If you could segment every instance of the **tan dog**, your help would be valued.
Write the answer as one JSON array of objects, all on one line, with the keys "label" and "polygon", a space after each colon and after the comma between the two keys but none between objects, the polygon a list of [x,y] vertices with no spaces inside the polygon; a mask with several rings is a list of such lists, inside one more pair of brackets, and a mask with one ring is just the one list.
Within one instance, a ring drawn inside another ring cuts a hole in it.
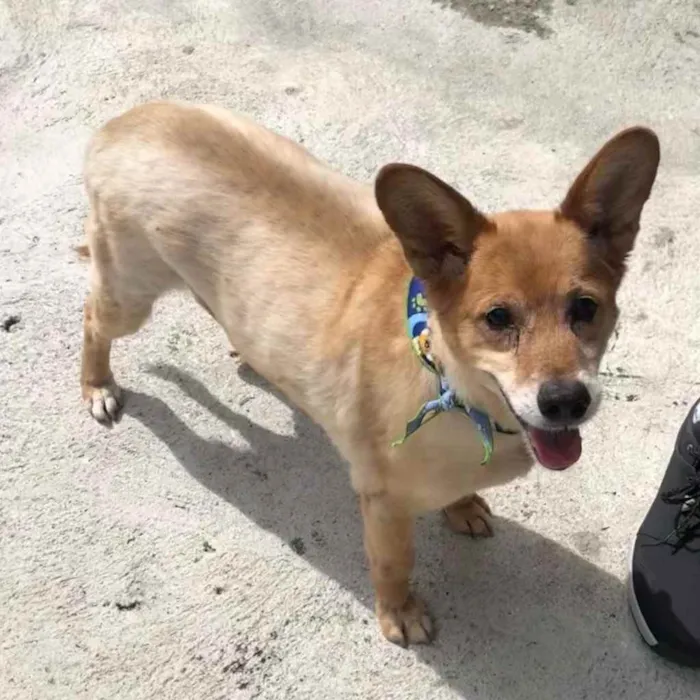
[{"label": "tan dog", "polygon": [[[489,508],[476,492],[526,474],[536,459],[550,468],[563,469],[577,460],[582,448],[577,426],[593,414],[600,398],[595,375],[617,316],[615,297],[660,160],[658,140],[651,131],[635,127],[614,137],[581,172],[557,211],[518,211],[485,216],[447,184],[417,167],[393,164],[381,169],[373,190],[335,173],[292,142],[218,108],[159,103],[138,107],[108,123],[92,141],[87,155],[86,182],[91,207],[83,252],[91,258],[91,286],[86,306],[81,392],[94,418],[108,422],[117,417],[122,401],[109,366],[112,340],[136,332],[147,319],[157,298],[172,289],[188,289],[221,325],[241,357],[321,425],[350,464],[352,483],[359,495],[378,618],[384,636],[400,644],[429,641],[433,629],[424,605],[409,589],[414,517],[420,512],[444,508],[452,529],[477,535],[490,535]],[[460,410],[445,411],[395,447],[418,408],[438,395],[435,376],[417,361],[406,333],[406,289],[413,275],[422,280],[429,309],[430,357],[459,402],[491,416],[493,455],[482,465],[486,443],[475,423]]]}]

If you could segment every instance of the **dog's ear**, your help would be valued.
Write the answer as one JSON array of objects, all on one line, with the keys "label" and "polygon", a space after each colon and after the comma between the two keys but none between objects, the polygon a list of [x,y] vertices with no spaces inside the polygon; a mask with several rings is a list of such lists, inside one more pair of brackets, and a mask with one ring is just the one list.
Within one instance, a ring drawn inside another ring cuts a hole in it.
[{"label": "dog's ear", "polygon": [[643,207],[650,194],[656,175],[660,157],[660,148],[657,136],[650,129],[635,127],[621,132],[605,144],[579,175],[570,189],[560,208],[561,214],[578,224],[589,236],[592,244],[610,267],[620,276],[624,271],[626,257],[633,249]]},{"label": "dog's ear", "polygon": [[477,234],[490,226],[488,220],[454,189],[433,175],[415,166],[395,163],[383,167],[378,174],[375,185],[375,194],[378,205],[388,224],[401,242],[406,259],[416,275],[430,285],[439,286],[459,278],[463,275]]}]

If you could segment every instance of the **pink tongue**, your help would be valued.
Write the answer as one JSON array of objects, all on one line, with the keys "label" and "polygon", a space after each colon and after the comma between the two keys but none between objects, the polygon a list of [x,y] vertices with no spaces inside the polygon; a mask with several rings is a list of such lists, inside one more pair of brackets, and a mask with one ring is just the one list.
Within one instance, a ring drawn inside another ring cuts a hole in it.
[{"label": "pink tongue", "polygon": [[571,466],[580,458],[582,450],[581,436],[578,430],[567,430],[552,432],[529,427],[528,432],[538,460],[545,467],[555,470],[562,470]]}]

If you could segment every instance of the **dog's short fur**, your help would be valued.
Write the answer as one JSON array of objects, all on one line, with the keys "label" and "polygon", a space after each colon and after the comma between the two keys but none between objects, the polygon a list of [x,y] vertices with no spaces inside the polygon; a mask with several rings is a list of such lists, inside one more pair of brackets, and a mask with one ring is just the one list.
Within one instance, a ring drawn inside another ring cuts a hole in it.
[{"label": "dog's short fur", "polygon": [[[321,425],[350,464],[352,484],[359,495],[378,618],[384,636],[400,644],[429,641],[433,627],[423,604],[410,590],[413,520],[419,512],[444,508],[452,528],[475,535],[490,534],[488,505],[475,493],[525,474],[534,462],[526,433],[531,427],[546,430],[557,428],[538,408],[538,392],[543,383],[564,378],[583,382],[592,397],[582,423],[597,406],[596,371],[617,316],[615,297],[657,169],[660,151],[655,134],[641,127],[624,131],[608,143],[583,170],[556,211],[513,211],[486,217],[444,182],[416,167],[394,164],[381,169],[374,190],[335,173],[292,142],[219,108],[156,102],[138,107],[108,123],[90,143],[85,172],[90,205],[85,253],[91,260],[91,287],[85,306],[82,394],[94,418],[109,422],[117,416],[122,403],[109,366],[112,340],[136,332],[148,318],[155,300],[172,289],[186,289],[221,324],[240,356]],[[516,434],[497,434],[492,462],[481,466],[482,447],[472,424],[460,413],[445,413],[424,426],[401,447],[390,447],[421,404],[435,396],[435,378],[417,362],[406,336],[404,312],[407,283],[414,273],[426,282],[434,352],[458,395]],[[592,298],[598,306],[592,318],[573,318],[570,305],[580,298]],[[508,309],[505,328],[489,321],[493,308]]]}]

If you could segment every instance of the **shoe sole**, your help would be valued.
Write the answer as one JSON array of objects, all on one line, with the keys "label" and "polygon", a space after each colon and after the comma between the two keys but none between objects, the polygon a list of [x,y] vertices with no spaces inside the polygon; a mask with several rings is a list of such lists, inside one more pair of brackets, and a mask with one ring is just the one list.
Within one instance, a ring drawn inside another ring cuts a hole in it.
[{"label": "shoe sole", "polygon": [[628,573],[627,582],[628,602],[632,617],[643,640],[655,653],[664,658],[680,665],[696,668],[700,668],[700,658],[691,656],[677,650],[664,643],[660,643],[652,632],[642,612],[634,590],[633,577],[633,560],[635,545],[633,541],[628,563]]},{"label": "shoe sole", "polygon": [[633,564],[635,545],[634,540],[632,546],[628,559],[628,574],[627,581],[628,601],[631,613],[638,630],[643,639],[652,649],[657,650],[659,643],[649,627],[643,615],[634,590],[633,575]]}]

